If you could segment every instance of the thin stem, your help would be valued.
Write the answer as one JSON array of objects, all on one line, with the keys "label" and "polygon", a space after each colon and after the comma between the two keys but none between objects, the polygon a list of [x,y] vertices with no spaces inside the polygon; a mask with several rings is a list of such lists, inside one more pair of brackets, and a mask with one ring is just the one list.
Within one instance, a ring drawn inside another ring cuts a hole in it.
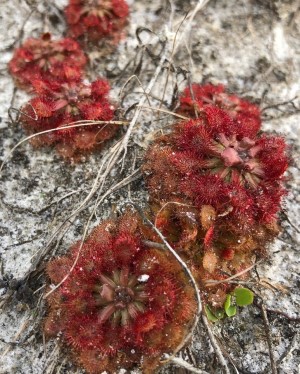
[{"label": "thin stem", "polygon": [[171,362],[175,365],[183,368],[189,371],[190,372],[198,374],[209,374],[209,373],[203,370],[196,368],[182,359],[177,357],[171,356],[166,354],[165,357],[167,360]]},{"label": "thin stem", "polygon": [[210,325],[207,318],[205,314],[203,312],[202,316],[202,320],[204,325],[205,326],[209,336],[210,341],[217,356],[222,367],[223,367],[226,374],[230,374],[230,371],[228,367],[225,359],[222,353],[222,351],[212,331],[211,330]]},{"label": "thin stem", "polygon": [[260,307],[260,308],[262,315],[266,333],[268,347],[270,360],[272,374],[277,374],[278,372],[275,357],[274,359],[274,354],[272,344],[272,339],[270,326],[268,318],[266,309],[262,300]]},{"label": "thin stem", "polygon": [[256,266],[261,262],[262,262],[262,259],[261,259],[254,264],[240,272],[234,275],[223,280],[218,281],[212,280],[207,280],[205,283],[205,285],[209,287],[210,286],[214,286],[219,284],[226,283],[229,281],[239,277],[241,275],[248,272],[249,271]]},{"label": "thin stem", "polygon": [[193,325],[190,331],[179,345],[174,351],[171,357],[174,357],[186,344],[191,338],[198,323],[202,310],[202,304],[200,296],[200,291],[196,282],[190,270],[186,264],[171,246],[166,240],[162,234],[148,218],[144,214],[140,207],[132,202],[125,203],[132,205],[139,213],[144,220],[156,233],[160,237],[164,244],[167,250],[171,252],[172,254],[180,264],[187,275],[190,279],[194,289],[197,302],[197,310],[194,321]]},{"label": "thin stem", "polygon": [[0,167],[0,172],[1,172],[5,164],[9,158],[18,147],[25,142],[30,140],[35,137],[49,133],[59,131],[66,129],[74,128],[78,127],[93,126],[102,124],[111,125],[126,125],[129,123],[126,121],[95,121],[81,120],[83,121],[78,121],[72,122],[66,125],[51,129],[36,133],[29,136],[25,138],[20,141],[12,148],[4,159]]}]

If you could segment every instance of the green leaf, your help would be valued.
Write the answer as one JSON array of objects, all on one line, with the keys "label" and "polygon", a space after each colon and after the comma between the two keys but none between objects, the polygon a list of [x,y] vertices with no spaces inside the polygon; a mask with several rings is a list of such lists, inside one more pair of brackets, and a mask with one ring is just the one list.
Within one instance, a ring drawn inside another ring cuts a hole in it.
[{"label": "green leaf", "polygon": [[249,305],[253,303],[254,296],[253,292],[246,288],[241,288],[239,287],[235,289],[233,293],[236,299],[236,304],[239,306],[244,306]]},{"label": "green leaf", "polygon": [[215,314],[215,315],[219,320],[223,318],[224,318],[224,310],[222,309],[217,309],[214,314]]},{"label": "green leaf", "polygon": [[226,300],[224,306],[224,310],[226,311],[231,305],[231,295],[228,294],[226,298]]},{"label": "green leaf", "polygon": [[226,311],[226,313],[228,317],[232,317],[236,315],[237,310],[236,306],[230,306]]},{"label": "green leaf", "polygon": [[231,295],[227,295],[226,300],[224,306],[224,308],[225,312],[228,317],[232,317],[232,316],[236,315],[237,310],[236,306],[232,305],[231,304]]},{"label": "green leaf", "polygon": [[211,322],[215,322],[219,320],[218,319],[211,311],[208,306],[205,306],[205,309],[208,320],[213,321]]}]

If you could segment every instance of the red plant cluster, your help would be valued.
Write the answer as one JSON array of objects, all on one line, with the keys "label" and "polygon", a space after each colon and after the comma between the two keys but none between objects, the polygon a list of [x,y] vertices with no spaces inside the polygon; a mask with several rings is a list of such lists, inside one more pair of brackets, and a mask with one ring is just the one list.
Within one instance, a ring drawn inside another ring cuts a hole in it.
[{"label": "red plant cluster", "polygon": [[[74,125],[75,121],[91,120],[96,121],[111,121],[114,115],[114,109],[108,100],[109,84],[104,80],[99,79],[90,85],[83,82],[84,76],[83,70],[87,61],[86,57],[79,44],[71,38],[52,40],[50,33],[45,33],[38,39],[29,38],[20,48],[16,49],[13,57],[9,64],[9,71],[19,86],[36,95],[21,110],[20,120],[29,135],[49,130],[48,133],[32,138],[31,143],[37,146],[54,144],[58,152],[61,156],[74,162],[81,160],[83,155],[101,147],[104,142],[112,137],[116,132],[116,127],[109,124],[90,127],[70,128],[59,131],[49,131],[64,126]],[[65,14],[70,27],[69,34],[76,38],[83,37],[96,42],[99,38],[109,37],[116,42],[120,31],[126,22],[129,11],[127,3],[123,0],[91,0],[87,1],[71,0],[65,10]]]},{"label": "red plant cluster", "polygon": [[211,279],[222,279],[224,274],[236,274],[253,263],[253,255],[260,255],[265,252],[265,244],[278,234],[277,218],[282,196],[286,193],[283,184],[283,174],[288,166],[287,145],[282,137],[258,133],[260,125],[259,109],[254,105],[237,97],[226,94],[223,86],[204,85],[206,86],[192,85],[194,93],[193,99],[187,88],[181,97],[179,111],[197,118],[182,121],[174,125],[171,132],[158,138],[148,150],[143,167],[157,225],[172,243],[191,260],[200,280]]},{"label": "red plant cluster", "polygon": [[36,96],[29,101],[21,110],[22,115],[20,119],[24,127],[28,134],[34,134],[42,131],[64,127],[68,127],[57,131],[51,131],[45,134],[32,138],[32,144],[36,146],[50,145],[54,144],[59,154],[63,157],[75,161],[81,158],[82,155],[102,147],[104,141],[111,138],[117,132],[117,126],[108,124],[104,124],[89,126],[72,127],[76,121],[92,120],[107,121],[111,120],[114,115],[114,108],[107,98],[110,87],[106,80],[99,79],[89,84],[83,82],[76,69],[65,67],[65,79],[60,81],[50,81],[45,79],[35,80],[32,83]]},{"label": "red plant cluster", "polygon": [[226,93],[224,85],[213,85],[209,83],[204,85],[194,84],[184,90],[180,97],[180,105],[178,111],[181,113],[186,115],[190,118],[201,116],[202,112],[208,107],[213,107],[222,109],[235,121],[237,128],[242,127],[247,136],[255,135],[260,128],[261,125],[260,110],[258,106],[246,100],[242,99],[237,96]]},{"label": "red plant cluster", "polygon": [[117,41],[120,37],[120,30],[126,25],[129,9],[125,0],[70,0],[69,4],[65,9],[65,14],[70,31],[70,35],[75,38],[86,37],[89,41],[96,42],[104,37],[109,37]]},{"label": "red plant cluster", "polygon": [[[143,244],[143,239],[147,238],[147,231],[135,213],[128,211],[117,220],[109,220],[96,227],[83,245],[79,255],[80,243],[75,244],[66,256],[50,261],[47,266],[47,272],[52,282],[57,284],[68,274],[69,275],[62,285],[51,294],[48,300],[50,311],[45,323],[44,330],[47,336],[58,336],[71,347],[75,360],[91,374],[99,374],[105,371],[112,373],[121,368],[129,369],[136,365],[141,365],[144,373],[151,373],[160,364],[159,359],[163,353],[172,353],[182,341],[194,317],[196,306],[194,291],[176,260],[167,253]],[[78,260],[73,271],[69,274],[77,256]]]},{"label": "red plant cluster", "polygon": [[[177,197],[185,198],[199,209],[202,205],[213,205],[217,213],[241,221],[246,230],[255,222],[269,222],[273,219],[280,208],[281,198],[285,191],[282,185],[282,176],[288,165],[288,158],[286,154],[286,145],[284,139],[278,136],[258,135],[251,138],[244,136],[242,130],[237,133],[230,128],[232,121],[227,117],[225,122],[214,121],[219,113],[220,109],[216,108],[216,117],[183,121],[175,125],[172,132],[157,139],[147,154],[144,169],[147,174],[147,179],[151,196],[161,201],[168,201]],[[212,112],[214,108],[210,108]]]},{"label": "red plant cluster", "polygon": [[108,97],[110,86],[106,80],[99,79],[90,84],[84,83],[83,78],[83,68],[86,63],[86,58],[78,43],[70,38],[52,41],[50,34],[45,34],[39,39],[28,39],[15,53],[9,64],[9,70],[20,86],[28,89],[36,95],[21,109],[20,121],[29,135],[65,126],[70,127],[59,131],[50,131],[45,134],[32,138],[31,143],[36,146],[55,145],[58,152],[62,157],[76,161],[81,160],[83,155],[102,147],[103,143],[116,134],[117,127],[109,124],[77,127],[72,127],[76,121],[94,120],[105,121],[113,120],[114,114],[114,106],[109,102]]},{"label": "red plant cluster", "polygon": [[19,48],[15,50],[13,57],[8,66],[11,74],[15,79],[16,83],[22,88],[30,91],[32,87],[32,81],[37,79],[60,80],[62,76],[65,67],[71,66],[78,71],[77,72],[82,74],[87,61],[86,56],[77,42],[70,38],[66,38],[58,40],[52,40],[50,33],[45,33],[39,39],[30,38]]}]

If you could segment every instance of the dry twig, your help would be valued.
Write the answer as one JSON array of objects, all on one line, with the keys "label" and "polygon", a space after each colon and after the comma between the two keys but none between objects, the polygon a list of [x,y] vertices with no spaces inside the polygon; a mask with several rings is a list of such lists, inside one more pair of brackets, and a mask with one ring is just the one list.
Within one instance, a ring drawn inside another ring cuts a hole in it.
[{"label": "dry twig", "polygon": [[214,280],[208,280],[205,282],[206,286],[214,286],[219,284],[226,283],[248,272],[253,268],[258,265],[258,264],[262,262],[262,259],[261,259],[249,267],[238,273],[234,274],[234,275],[223,280],[218,281]]},{"label": "dry twig", "polygon": [[171,362],[175,365],[183,368],[189,371],[190,372],[198,374],[209,374],[209,373],[203,370],[195,368],[194,366],[188,363],[181,358],[172,356],[166,354],[165,356],[166,360]]},{"label": "dry twig", "polygon": [[205,314],[203,312],[202,314],[202,321],[208,333],[210,341],[217,356],[220,363],[226,374],[230,374],[230,370],[229,369],[226,361],[224,357],[221,349],[216,338],[211,330],[209,322]]},{"label": "dry twig", "polygon": [[299,340],[299,333],[295,333],[293,337],[291,342],[286,350],[280,357],[277,361],[277,366],[284,361],[287,357],[287,356],[291,354],[293,350],[297,347],[295,343]]},{"label": "dry twig", "polygon": [[271,368],[272,374],[277,374],[278,372],[273,350],[272,343],[272,339],[269,321],[268,318],[266,309],[263,303],[263,301],[261,301],[260,308],[262,315],[265,328],[266,335],[269,353]]},{"label": "dry twig", "polygon": [[195,329],[197,326],[202,310],[202,304],[200,296],[200,292],[197,284],[190,270],[186,264],[177,253],[170,245],[166,240],[162,234],[148,218],[144,214],[140,207],[135,204],[131,202],[126,203],[132,205],[139,213],[144,220],[155,232],[160,238],[162,240],[165,247],[176,259],[180,264],[186,274],[189,278],[194,288],[196,298],[197,302],[197,311],[195,315],[194,322],[189,332],[173,353],[172,356],[169,356],[167,362],[171,358],[175,357],[176,353],[180,351],[187,343],[192,337]]}]

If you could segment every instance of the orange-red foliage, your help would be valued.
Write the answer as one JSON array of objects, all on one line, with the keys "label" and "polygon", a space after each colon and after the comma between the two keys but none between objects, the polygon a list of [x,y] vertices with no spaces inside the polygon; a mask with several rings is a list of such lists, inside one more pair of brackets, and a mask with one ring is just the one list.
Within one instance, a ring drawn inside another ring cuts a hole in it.
[{"label": "orange-red foliage", "polygon": [[70,0],[68,5],[65,9],[65,14],[69,29],[69,34],[75,38],[87,38],[89,41],[96,42],[103,38],[109,38],[116,42],[120,37],[120,33],[126,24],[129,11],[128,5],[125,0]]},{"label": "orange-red foliage", "polygon": [[[59,333],[63,342],[70,346],[75,358],[90,373],[97,374],[103,371],[114,372],[121,367],[130,368],[143,362],[145,372],[159,365],[159,359],[163,353],[171,353],[183,339],[194,317],[196,304],[194,292],[177,261],[166,252],[150,247],[146,247],[143,243],[142,224],[136,214],[128,211],[125,215],[114,221],[106,221],[94,230],[84,244],[74,269],[67,279],[52,295],[49,300],[49,314],[45,322],[45,334],[52,337]],[[74,262],[80,246],[79,243],[71,248],[70,254],[49,262],[47,266],[47,273],[54,284],[69,272],[69,264]],[[101,231],[107,233],[102,241]]]},{"label": "orange-red foliage", "polygon": [[87,59],[79,44],[74,40],[70,38],[66,38],[57,40],[51,40],[51,34],[45,33],[38,39],[31,38],[25,41],[23,45],[15,50],[12,60],[8,63],[9,71],[14,78],[17,84],[22,88],[28,90],[32,90],[32,81],[45,79],[50,80],[60,80],[64,78],[64,69],[67,67],[72,67],[79,75],[83,74],[83,70],[87,62]]},{"label": "orange-red foliage", "polygon": [[224,286],[205,288],[205,281],[209,279],[220,280],[237,273],[253,264],[255,257],[266,254],[266,245],[278,234],[277,215],[280,209],[282,197],[285,193],[283,175],[288,165],[287,145],[282,137],[259,132],[261,122],[259,109],[256,105],[232,95],[227,94],[222,85],[214,86],[209,84],[204,86],[192,85],[193,96],[188,87],[180,97],[179,112],[192,118],[175,123],[170,133],[158,137],[146,152],[143,168],[151,203],[153,218],[157,226],[173,246],[185,259],[193,270],[208,301],[212,295],[218,294],[213,300],[226,300],[217,293],[219,288]]},{"label": "orange-red foliage", "polygon": [[35,92],[36,96],[32,99],[22,108],[20,121],[29,135],[47,130],[56,129],[67,126],[67,128],[56,131],[52,131],[42,135],[32,138],[31,142],[34,146],[55,145],[57,151],[62,157],[76,161],[80,160],[82,156],[102,147],[104,142],[113,137],[117,130],[117,125],[103,124],[90,126],[72,127],[76,121],[84,121],[88,120],[101,121],[109,121],[113,119],[114,113],[114,107],[108,98],[110,87],[108,82],[103,79],[99,79],[89,84],[85,83],[81,78],[77,71],[70,67],[65,67],[64,72],[63,79],[59,81],[51,81],[44,79],[39,79],[31,82]]}]

